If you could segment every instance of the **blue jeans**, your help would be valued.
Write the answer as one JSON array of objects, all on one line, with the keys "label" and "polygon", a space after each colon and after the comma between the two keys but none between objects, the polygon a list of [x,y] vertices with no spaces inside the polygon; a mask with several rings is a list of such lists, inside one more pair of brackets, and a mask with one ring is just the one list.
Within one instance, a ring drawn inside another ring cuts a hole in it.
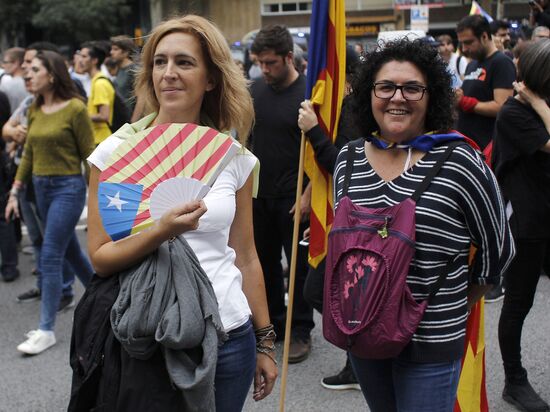
[{"label": "blue jeans", "polygon": [[370,360],[358,358],[350,353],[350,359],[355,375],[360,383],[361,389],[369,407],[372,412],[453,412],[461,367],[461,360],[442,363],[420,363],[402,360],[397,358],[384,360]]},{"label": "blue jeans", "polygon": [[215,383],[215,400],[217,412],[240,412],[243,407],[254,377],[256,362],[256,343],[252,323],[249,319],[247,323],[229,332],[229,338],[219,350],[216,368]]},{"label": "blue jeans", "polygon": [[84,179],[81,175],[72,175],[70,176],[33,176],[33,182],[36,196],[38,211],[44,225],[43,240],[39,265],[42,277],[42,290],[41,311],[39,329],[53,331],[57,311],[62,291],[63,273],[63,262],[66,258],[73,268],[77,271],[76,275],[86,287],[94,273],[89,261],[81,249],[75,233],[75,227],[80,217],[85,203],[86,187]]},{"label": "blue jeans", "polygon": [[[43,229],[36,210],[36,205],[31,201],[27,199],[27,190],[35,190],[32,188],[23,188],[19,193],[18,200],[23,220],[27,228],[29,238],[33,248],[33,252],[36,264],[39,265],[40,259],[42,240],[42,233]],[[63,296],[73,296],[74,294],[72,286],[74,283],[75,278],[74,271],[66,259],[63,265],[63,287],[62,292]],[[37,287],[40,291],[42,288],[40,269],[38,268]]]}]

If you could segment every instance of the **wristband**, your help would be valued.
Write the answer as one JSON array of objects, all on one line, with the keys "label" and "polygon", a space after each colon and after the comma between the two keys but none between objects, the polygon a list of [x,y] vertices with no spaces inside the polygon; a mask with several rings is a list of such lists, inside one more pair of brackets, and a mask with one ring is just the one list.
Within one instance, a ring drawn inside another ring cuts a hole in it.
[{"label": "wristband", "polygon": [[475,107],[479,101],[476,98],[467,96],[462,96],[459,102],[459,106],[462,111],[467,113],[471,113],[473,112]]},{"label": "wristband", "polygon": [[10,196],[12,196],[17,197],[19,190],[20,189],[16,187],[12,187],[10,191]]}]

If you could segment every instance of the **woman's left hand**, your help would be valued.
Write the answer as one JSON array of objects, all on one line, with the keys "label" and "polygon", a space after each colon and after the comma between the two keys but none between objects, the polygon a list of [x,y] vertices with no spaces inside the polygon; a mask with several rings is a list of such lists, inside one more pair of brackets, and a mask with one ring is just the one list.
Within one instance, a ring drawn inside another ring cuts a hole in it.
[{"label": "woman's left hand", "polygon": [[521,99],[525,102],[534,107],[538,104],[542,104],[546,105],[545,99],[543,99],[534,92],[527,87],[523,82],[514,82],[513,85],[514,89],[518,94]]},{"label": "woman's left hand", "polygon": [[268,355],[261,353],[257,353],[256,368],[254,379],[254,387],[253,398],[255,401],[259,401],[265,398],[271,393],[278,375],[278,369],[274,361]]}]

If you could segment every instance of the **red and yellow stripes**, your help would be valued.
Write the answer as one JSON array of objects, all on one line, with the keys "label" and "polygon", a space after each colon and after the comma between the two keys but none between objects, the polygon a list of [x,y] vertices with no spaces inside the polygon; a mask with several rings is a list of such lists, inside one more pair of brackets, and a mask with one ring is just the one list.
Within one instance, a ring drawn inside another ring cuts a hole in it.
[{"label": "red and yellow stripes", "polygon": [[132,234],[140,231],[151,225],[153,221],[150,214],[149,205],[150,196],[158,184],[170,178],[181,176],[191,177],[201,181],[205,184],[211,185],[225,164],[241,146],[229,136],[210,128],[198,126],[194,124],[163,124],[133,136],[118,146],[113,154],[109,165],[100,175],[100,182],[110,182],[139,184],[143,186],[142,196],[132,230]]},{"label": "red and yellow stripes", "polygon": [[[319,0],[314,2],[311,21],[311,42],[309,46],[308,85],[313,85],[307,93],[317,113],[320,126],[333,143],[336,136],[342,101],[344,96],[345,78],[345,55],[346,51],[345,32],[345,2],[336,0]],[[323,260],[326,254],[327,237],[333,218],[332,176],[317,164],[310,144],[306,144],[305,169],[312,185],[312,190],[310,224],[311,230],[309,256],[311,265],[315,267]]]},{"label": "red and yellow stripes", "polygon": [[484,301],[480,300],[472,309],[468,318],[466,333],[465,352],[462,361],[462,368],[458,388],[454,412],[488,412],[488,402],[486,392],[485,351],[484,326]]}]

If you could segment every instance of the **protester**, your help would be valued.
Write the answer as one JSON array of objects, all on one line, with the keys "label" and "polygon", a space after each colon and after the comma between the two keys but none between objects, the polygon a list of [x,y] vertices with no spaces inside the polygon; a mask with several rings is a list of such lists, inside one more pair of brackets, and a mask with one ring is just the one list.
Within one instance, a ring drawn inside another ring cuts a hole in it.
[{"label": "protester", "polygon": [[502,49],[499,48],[499,50],[505,53],[509,57],[511,57],[511,53],[510,51],[512,47],[510,32],[510,23],[504,20],[495,20],[490,23],[492,37],[496,44],[497,40],[501,45]]},{"label": "protester", "polygon": [[[253,108],[244,77],[234,62],[224,37],[213,24],[198,16],[189,15],[167,21],[154,28],[142,52],[142,66],[137,78],[137,92],[152,113],[134,125],[128,125],[104,141],[88,159],[92,165],[88,213],[89,224],[88,235],[89,252],[96,271],[101,277],[109,277],[141,261],[174,236],[181,236],[188,242],[213,285],[223,326],[230,338],[219,348],[215,374],[215,402],[217,411],[241,411],[251,384],[254,379],[254,400],[261,400],[273,389],[277,371],[272,355],[274,349],[272,332],[266,340],[264,332],[271,330],[261,269],[254,247],[252,224],[252,207],[253,169],[258,160],[245,149],[236,155],[221,173],[204,199],[179,206],[166,213],[151,229],[115,242],[105,232],[98,212],[98,182],[100,173],[114,149],[122,142],[120,134],[138,131],[151,125],[188,122],[211,126],[219,130],[236,130],[241,143],[245,144],[253,119]],[[118,398],[113,401],[124,400],[126,409],[137,410],[153,404],[152,410],[174,411],[185,409],[184,399],[187,392],[175,388],[169,378],[162,350],[157,348],[152,358],[141,360],[131,358],[125,350],[120,350],[122,374],[132,373],[133,387],[123,386],[117,387]],[[97,385],[109,384],[108,376]],[[253,327],[259,341],[255,344]]]},{"label": "protester", "polygon": [[75,227],[83,210],[86,194],[86,184],[81,172],[81,163],[92,151],[93,145],[91,124],[84,105],[70,78],[62,57],[55,52],[41,51],[32,61],[29,74],[32,92],[38,97],[29,110],[27,138],[22,160],[12,187],[6,210],[6,218],[19,214],[17,194],[21,187],[32,177],[38,210],[44,225],[44,232],[39,265],[42,277],[42,296],[39,328],[27,334],[28,339],[17,347],[18,351],[28,354],[38,354],[55,344],[54,324],[62,293],[62,270],[64,256],[69,260],[83,284],[87,285],[93,273],[93,269],[81,249],[75,234]]},{"label": "protester", "polygon": [[[3,138],[14,147],[14,155],[13,161],[17,168],[20,164],[24,144],[27,136],[28,116],[28,111],[35,98],[30,89],[30,67],[38,52],[46,50],[58,53],[59,49],[54,44],[47,42],[36,42],[31,44],[26,48],[22,67],[24,71],[25,85],[30,95],[21,103],[4,126],[2,130]],[[18,197],[20,212],[33,248],[33,252],[36,264],[40,263],[40,251],[43,240],[42,231],[43,225],[38,215],[32,180],[19,190]],[[62,295],[59,306],[58,312],[75,306],[73,286],[75,278],[74,270],[66,258],[63,265],[63,280]],[[20,294],[16,298],[18,302],[32,302],[41,298],[41,274],[39,268],[34,268],[33,272],[37,277],[36,286]],[[85,94],[78,80],[72,79],[80,95],[85,99]]]},{"label": "protester", "polygon": [[118,71],[118,65],[115,60],[109,57],[107,57],[104,62],[104,66],[105,66],[108,72],[108,76],[107,77],[112,81],[115,79]]},{"label": "protester", "polygon": [[90,96],[91,88],[91,79],[88,73],[84,69],[82,59],[80,54],[80,50],[77,50],[73,56],[73,64],[72,69],[69,69],[70,74],[71,78],[79,80],[83,87],[85,91],[86,97]]},{"label": "protester", "polygon": [[512,51],[513,53],[513,62],[517,73],[519,58],[523,52],[527,47],[529,45],[533,43],[533,41],[523,41],[525,42],[518,43],[514,48]]},{"label": "protester", "polygon": [[[254,127],[251,136],[251,147],[261,164],[258,196],[254,201],[254,237],[265,280],[270,317],[280,338],[284,337],[286,314],[284,277],[281,262],[281,250],[284,249],[285,256],[290,260],[292,251],[293,217],[295,207],[300,207],[301,217],[300,234],[306,229],[310,209],[307,191],[302,198],[302,205],[295,205],[301,133],[296,121],[296,116],[305,95],[306,79],[296,71],[293,60],[293,39],[285,26],[270,26],[259,30],[250,51],[256,55],[263,77],[252,84],[251,90],[256,116]],[[303,296],[303,289],[308,270],[307,248],[300,246],[296,258],[296,274],[289,356],[289,362],[296,363],[305,360],[311,352],[311,338],[310,333],[314,326],[312,309]]]},{"label": "protester", "polygon": [[491,140],[493,133],[495,118],[506,98],[512,95],[512,83],[515,79],[515,71],[512,61],[496,49],[492,40],[489,24],[485,18],[479,15],[470,15],[462,19],[457,26],[457,34],[465,56],[473,59],[468,65],[462,88],[457,90],[457,99],[459,111],[457,130],[475,140],[483,150]]},{"label": "protester", "polygon": [[536,41],[548,39],[550,38],[550,29],[546,26],[538,26],[533,29],[531,36],[531,40]]},{"label": "protester", "polygon": [[[407,286],[415,300],[425,300],[433,290],[435,280],[444,275],[440,288],[431,299],[411,340],[397,357],[388,359],[362,359],[350,353],[352,365],[371,411],[453,411],[464,346],[467,312],[492,285],[499,283],[501,273],[513,255],[513,245],[496,181],[476,150],[463,143],[454,149],[437,175],[416,203],[416,248],[407,277]],[[419,42],[404,39],[386,44],[384,48],[368,53],[353,83],[353,108],[356,120],[367,140],[356,141],[347,195],[355,205],[366,206],[370,209],[391,207],[409,198],[452,141],[461,140],[461,135],[450,132],[453,121],[453,97],[450,77],[443,61],[437,58],[437,51]],[[334,176],[336,215],[342,198],[349,143],[339,154]],[[468,269],[468,255],[472,243],[478,247],[470,273]]]},{"label": "protester", "polygon": [[28,95],[28,94],[25,88],[23,77],[23,70],[22,66],[25,50],[17,47],[6,50],[3,55],[2,66],[5,72],[0,78],[0,91],[3,91],[9,99],[11,114]]},{"label": "protester", "polygon": [[116,91],[123,98],[129,114],[133,113],[135,105],[135,98],[133,93],[135,73],[137,67],[132,58],[136,51],[134,42],[129,36],[117,36],[111,38],[111,44],[110,57],[116,62],[118,69],[116,73],[115,84]]},{"label": "protester", "polygon": [[[521,336],[524,322],[532,307],[539,277],[550,241],[550,151],[550,109],[546,101],[550,96],[550,41],[546,40],[527,45],[519,57],[518,66],[518,78],[520,82],[514,84],[517,95],[508,99],[503,106],[497,118],[493,154],[493,166],[511,214],[509,219],[516,246],[517,253],[505,275],[506,287],[505,296],[498,327],[499,339],[505,374],[504,399],[524,411],[549,411],[550,407],[533,389],[527,377],[527,372],[521,363]],[[527,344],[535,343],[528,339]]]},{"label": "protester", "polygon": [[[0,139],[0,236],[0,259],[1,263],[0,270],[0,274],[3,281],[8,282],[14,281],[19,275],[19,271],[17,268],[18,260],[14,223],[10,220],[5,218],[6,201],[13,179],[13,175],[11,165],[11,161],[5,147],[4,141]],[[10,106],[8,97],[4,93],[0,91],[0,125],[3,125],[9,119],[10,113]]]},{"label": "protester", "polygon": [[439,43],[439,54],[441,57],[447,64],[448,69],[452,76],[453,82],[452,84],[453,88],[461,87],[464,77],[466,68],[468,64],[468,59],[462,55],[455,53],[455,49],[452,37],[449,35],[445,34],[437,37],[436,39]]},{"label": "protester", "polygon": [[530,7],[529,18],[529,22],[531,26],[545,26],[550,28],[550,0],[535,0],[527,2]]},{"label": "protester", "polygon": [[307,75],[307,55],[304,51],[299,45],[295,44],[294,45],[293,50],[294,64],[296,69],[300,74]]},{"label": "protester", "polygon": [[105,76],[100,69],[106,57],[106,51],[98,44],[93,42],[89,42],[83,44],[79,54],[80,64],[82,68],[91,77],[91,86],[87,105],[88,109],[88,113],[92,121],[94,134],[94,141],[96,145],[100,143],[111,135],[110,125],[113,119],[113,114],[115,95],[115,90],[110,81]]}]

